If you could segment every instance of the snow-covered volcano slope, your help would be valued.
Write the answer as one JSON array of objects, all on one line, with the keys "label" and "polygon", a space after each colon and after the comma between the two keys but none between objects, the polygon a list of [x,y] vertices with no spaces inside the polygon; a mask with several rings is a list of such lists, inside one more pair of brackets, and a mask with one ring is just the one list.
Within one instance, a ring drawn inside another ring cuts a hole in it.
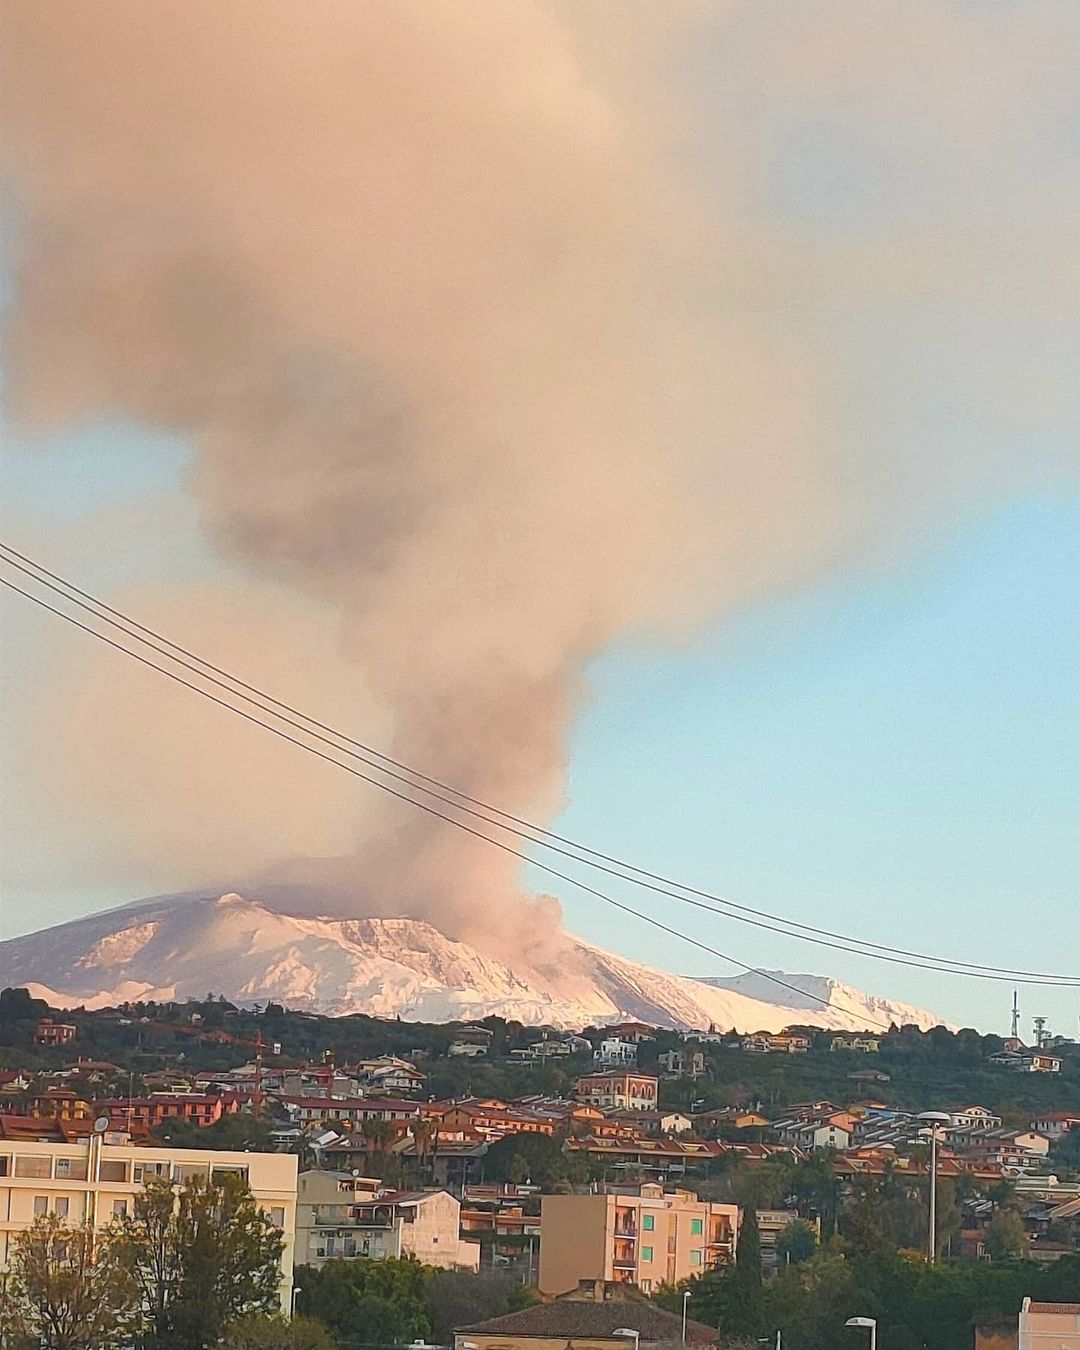
[{"label": "snow-covered volcano slope", "polygon": [[570,937],[560,969],[544,971],[512,967],[442,933],[424,921],[400,918],[340,918],[311,912],[310,900],[290,906],[287,892],[278,887],[272,904],[230,893],[213,898],[161,897],[0,943],[0,982],[29,987],[56,1006],[103,1006],[131,1000],[171,1000],[217,993],[239,1003],[273,1000],[291,1007],[337,1015],[352,1013],[436,1022],[496,1015],[526,1023],[573,1028],[625,1018],[685,1029],[778,1030],[791,1022],[854,1030],[894,1022],[929,1027],[942,1020],[921,1008],[864,994],[830,979],[806,975],[782,976],[807,995],[797,995],[757,974],[729,980],[703,980],[669,974]]}]

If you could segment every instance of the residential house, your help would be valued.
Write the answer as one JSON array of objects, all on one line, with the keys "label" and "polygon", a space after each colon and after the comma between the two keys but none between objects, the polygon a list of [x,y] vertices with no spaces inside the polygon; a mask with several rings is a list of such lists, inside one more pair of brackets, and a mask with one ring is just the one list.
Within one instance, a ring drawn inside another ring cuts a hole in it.
[{"label": "residential house", "polygon": [[366,1120],[375,1120],[404,1123],[416,1118],[422,1113],[417,1102],[403,1099],[381,1098],[361,1098],[345,1099],[298,1096],[282,1093],[278,1100],[292,1119],[301,1124],[329,1121],[344,1121],[358,1126]]},{"label": "residential house", "polygon": [[489,1140],[501,1139],[508,1134],[522,1133],[555,1134],[559,1122],[553,1118],[519,1106],[495,1099],[479,1099],[471,1098],[462,1101],[433,1105],[432,1110],[439,1113],[438,1131],[440,1139],[476,1135]]},{"label": "residential house", "polygon": [[301,1173],[298,1182],[297,1223],[297,1250],[302,1260],[317,1267],[332,1259],[347,1259],[363,1256],[377,1259],[411,1257],[437,1268],[475,1270],[479,1269],[480,1244],[462,1240],[460,1233],[460,1202],[446,1190],[397,1191],[384,1189],[381,1182],[340,1172],[314,1170]]},{"label": "residential house", "polygon": [[717,1345],[718,1331],[689,1317],[684,1324],[679,1315],[662,1309],[648,1299],[633,1296],[626,1286],[589,1281],[564,1296],[514,1312],[456,1329],[453,1350],[627,1350],[631,1341],[635,1350],[655,1350],[659,1347],[686,1345],[706,1347]]},{"label": "residential house", "polygon": [[950,1109],[948,1113],[950,1117],[950,1129],[954,1130],[977,1129],[993,1129],[1000,1128],[1002,1124],[1001,1117],[993,1113],[987,1108],[980,1105],[969,1105]]},{"label": "residential house", "polygon": [[779,1053],[796,1054],[807,1053],[811,1047],[811,1038],[806,1034],[781,1032],[776,1034],[760,1032],[742,1037],[739,1048],[748,1053]]},{"label": "residential house", "polygon": [[119,1097],[106,1099],[95,1104],[95,1109],[101,1109],[104,1114],[144,1124],[152,1131],[169,1120],[181,1120],[199,1127],[206,1127],[215,1124],[226,1114],[233,1114],[240,1107],[236,1101],[223,1095],[188,1092],[161,1092],[139,1097]]},{"label": "residential house", "polygon": [[706,1065],[705,1054],[701,1049],[675,1048],[661,1053],[657,1060],[667,1076],[678,1078],[686,1077],[697,1078],[705,1072]]},{"label": "residential house", "polygon": [[27,1109],[29,1114],[42,1117],[56,1117],[67,1120],[80,1119],[90,1119],[93,1113],[91,1103],[81,1094],[70,1089],[58,1087],[50,1087],[29,1095],[26,1100]]},{"label": "residential house", "polygon": [[1053,1142],[1059,1141],[1071,1130],[1080,1126],[1080,1112],[1072,1111],[1046,1111],[1034,1116],[1030,1122],[1030,1128]]},{"label": "residential house", "polygon": [[1060,1073],[1062,1062],[1059,1056],[1039,1050],[1024,1049],[1018,1050],[1004,1050],[988,1057],[988,1062],[994,1065],[1018,1072]]},{"label": "residential house", "polygon": [[606,1109],[655,1110],[658,1102],[658,1077],[626,1070],[612,1070],[607,1072],[595,1073],[580,1077],[577,1082],[577,1095],[582,1101]]},{"label": "residential house", "polygon": [[[778,1241],[782,1233],[794,1222],[800,1218],[796,1210],[768,1210],[758,1209],[756,1215],[760,1238],[760,1243],[763,1268],[774,1271],[784,1264],[782,1256],[778,1250]],[[812,1226],[818,1232],[820,1225],[818,1220],[813,1220]]]},{"label": "residential house", "polygon": [[833,1052],[840,1051],[846,1051],[858,1053],[879,1053],[881,1044],[881,1037],[872,1035],[851,1033],[839,1033],[832,1036],[829,1045],[829,1050]]},{"label": "residential house", "polygon": [[609,1037],[601,1040],[593,1055],[594,1063],[607,1067],[636,1064],[638,1053],[638,1042],[614,1037]]},{"label": "residential house", "polygon": [[834,1117],[786,1118],[772,1122],[772,1128],[781,1143],[809,1151],[826,1148],[842,1150],[850,1146],[852,1136],[853,1122],[841,1112]]},{"label": "residential house", "polygon": [[424,1089],[425,1075],[408,1061],[389,1055],[384,1055],[371,1060],[361,1061],[347,1069],[366,1091],[384,1093],[413,1093]]},{"label": "residential house", "polygon": [[631,1042],[638,1045],[655,1039],[655,1029],[638,1022],[629,1021],[605,1027],[601,1030],[606,1036]]},{"label": "residential house", "polygon": [[50,1018],[43,1018],[37,1025],[34,1038],[37,1043],[44,1046],[60,1046],[68,1044],[76,1038],[78,1028],[73,1024],[59,1023]]},{"label": "residential house", "polygon": [[646,1294],[733,1260],[739,1224],[738,1206],[700,1201],[690,1190],[667,1190],[657,1182],[596,1195],[546,1195],[541,1198],[540,1293],[554,1296],[575,1288],[583,1280],[632,1284]]}]

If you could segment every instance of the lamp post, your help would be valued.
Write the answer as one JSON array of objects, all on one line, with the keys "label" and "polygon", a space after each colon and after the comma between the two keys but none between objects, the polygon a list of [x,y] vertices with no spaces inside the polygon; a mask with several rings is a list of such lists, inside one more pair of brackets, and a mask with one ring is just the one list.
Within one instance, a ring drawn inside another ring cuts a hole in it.
[{"label": "lamp post", "polygon": [[691,1290],[684,1290],[682,1298],[681,1344],[685,1348],[687,1337],[687,1318],[688,1304],[691,1294]]},{"label": "lamp post", "polygon": [[931,1152],[929,1194],[928,1258],[931,1265],[937,1262],[937,1232],[936,1207],[938,1140],[938,1129],[941,1124],[949,1124],[952,1118],[945,1113],[929,1111],[918,1114],[917,1120],[931,1127]]},{"label": "lamp post", "polygon": [[863,1317],[853,1317],[846,1321],[845,1326],[850,1327],[868,1328],[870,1332],[870,1350],[876,1350],[877,1342],[877,1323],[875,1319]]},{"label": "lamp post", "polygon": [[291,1291],[290,1304],[290,1317],[295,1319],[296,1313],[296,1307],[297,1299],[302,1290],[300,1285],[294,1285]]},{"label": "lamp post", "polygon": [[633,1350],[639,1350],[640,1332],[633,1329],[624,1327],[615,1329],[613,1335],[632,1339],[633,1343]]}]

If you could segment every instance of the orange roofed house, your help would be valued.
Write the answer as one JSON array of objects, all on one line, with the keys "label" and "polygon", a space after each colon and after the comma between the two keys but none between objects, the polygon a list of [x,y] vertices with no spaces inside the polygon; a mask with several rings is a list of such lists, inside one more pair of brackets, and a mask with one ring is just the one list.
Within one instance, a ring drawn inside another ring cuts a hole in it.
[{"label": "orange roofed house", "polygon": [[604,1194],[578,1195],[546,1195],[542,1197],[539,1287],[542,1294],[559,1295],[577,1287],[583,1281],[633,1285],[646,1294],[664,1284],[670,1285],[733,1259],[740,1215],[737,1205],[703,1203],[690,1190],[666,1190],[660,1183],[645,1183]]}]

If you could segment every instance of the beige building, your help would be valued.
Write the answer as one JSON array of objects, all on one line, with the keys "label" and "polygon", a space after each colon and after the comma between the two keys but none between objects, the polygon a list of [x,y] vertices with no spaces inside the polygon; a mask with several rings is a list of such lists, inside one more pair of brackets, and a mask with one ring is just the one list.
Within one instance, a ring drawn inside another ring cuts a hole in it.
[{"label": "beige building", "polygon": [[1080,1350],[1080,1304],[1035,1302],[1025,1297],[1019,1319],[1019,1331],[1018,1350]]},{"label": "beige building", "polygon": [[560,1295],[588,1280],[633,1285],[648,1294],[664,1283],[671,1284],[733,1260],[740,1213],[736,1205],[704,1203],[688,1190],[666,1190],[659,1183],[644,1183],[640,1187],[617,1193],[543,1196],[541,1204],[541,1229],[539,1287],[543,1294]]},{"label": "beige building", "polygon": [[301,1173],[298,1180],[297,1236],[297,1262],[320,1266],[329,1260],[365,1256],[377,1258],[411,1256],[428,1265],[449,1269],[479,1270],[480,1244],[460,1238],[461,1203],[446,1190],[404,1192],[386,1191],[381,1181],[340,1172],[311,1170]]},{"label": "beige building", "polygon": [[606,1072],[589,1074],[577,1079],[577,1095],[581,1101],[608,1110],[656,1110],[658,1103],[658,1077],[622,1069],[613,1069]]},{"label": "beige building", "polygon": [[38,1215],[53,1213],[73,1224],[89,1223],[99,1229],[131,1211],[134,1199],[147,1179],[163,1177],[180,1183],[192,1176],[215,1178],[227,1173],[243,1176],[256,1200],[283,1234],[285,1244],[281,1260],[281,1306],[286,1312],[291,1305],[297,1188],[297,1160],[294,1155],[153,1147],[132,1145],[124,1133],[105,1132],[67,1143],[0,1139],[0,1270],[6,1269],[16,1235],[30,1227]]}]

